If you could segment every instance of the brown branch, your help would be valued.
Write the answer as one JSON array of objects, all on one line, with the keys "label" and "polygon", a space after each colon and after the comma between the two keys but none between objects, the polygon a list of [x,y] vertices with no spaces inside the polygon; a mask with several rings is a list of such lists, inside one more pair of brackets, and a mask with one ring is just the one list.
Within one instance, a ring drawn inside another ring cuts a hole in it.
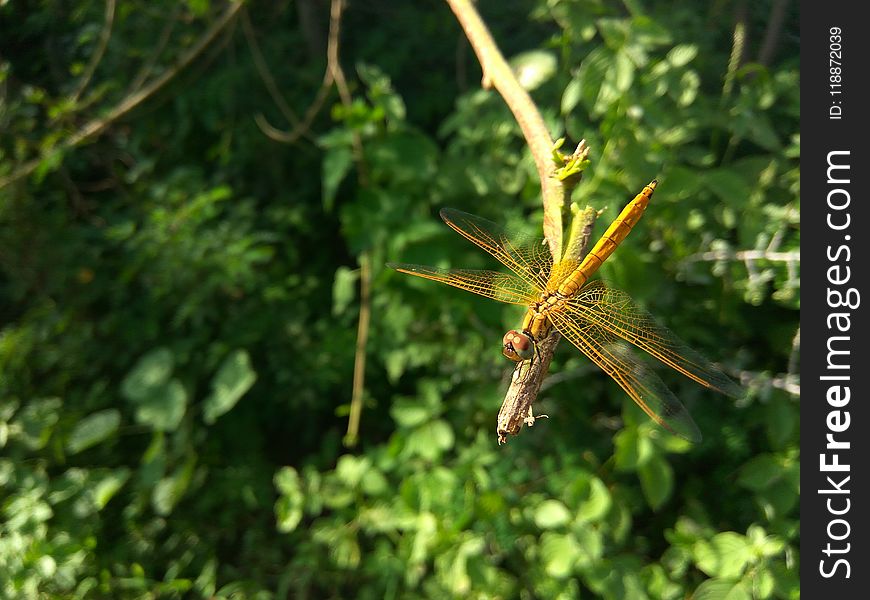
[{"label": "brown branch", "polygon": [[288,132],[277,128],[271,125],[262,114],[255,115],[255,121],[265,135],[278,142],[289,144],[293,144],[301,137],[308,136],[308,131],[314,119],[320,111],[332,88],[333,79],[331,71],[328,68],[324,79],[314,99],[307,109],[305,114],[302,119],[294,129]]},{"label": "brown branch", "polygon": [[[360,265],[360,310],[354,364],[353,387],[347,434],[344,441],[347,446],[354,446],[357,441],[365,388],[365,373],[367,341],[371,314],[370,291],[371,274],[370,259],[370,251],[362,251],[359,259]],[[331,0],[330,13],[330,25],[327,43],[327,73],[325,77],[332,77],[342,103],[347,109],[352,106],[352,98],[339,59],[340,28],[342,12],[344,7],[344,0]],[[361,187],[367,187],[369,183],[368,170],[365,162],[361,136],[357,131],[352,131],[353,158],[359,181]]]},{"label": "brown branch", "polygon": [[553,169],[552,154],[553,142],[540,113],[526,90],[520,86],[513,72],[499,50],[488,29],[470,0],[446,0],[456,16],[477,56],[483,72],[483,88],[494,87],[504,99],[520,127],[534,159],[541,183],[544,212],[544,233],[554,259],[558,260],[562,253],[562,226],[561,211],[564,204],[564,192],[561,185],[552,178]]},{"label": "brown branch", "polygon": [[[527,92],[518,82],[512,70],[502,55],[486,26],[470,0],[446,0],[455,14],[479,60],[483,73],[483,88],[493,87],[500,93],[517,121],[530,149],[540,178],[544,213],[544,233],[555,263],[563,258],[562,222],[562,210],[571,189],[579,180],[589,151],[584,142],[579,145],[573,155],[561,157],[558,167],[564,171],[562,178],[555,178],[554,144],[539,111]],[[536,359],[518,364],[498,417],[497,430],[499,443],[505,443],[508,435],[516,435],[524,424],[532,425],[535,419],[532,408],[561,335],[554,329],[543,339],[537,342]],[[585,256],[597,212],[588,207],[581,215],[575,214],[571,237],[566,247],[574,259]]]},{"label": "brown branch", "polygon": [[[256,115],[255,120],[264,134],[276,141],[289,144],[295,143],[299,138],[306,135],[314,119],[322,108],[334,83],[344,106],[349,106],[352,102],[348,86],[339,59],[339,45],[341,17],[344,6],[343,0],[332,0],[330,8],[330,22],[327,46],[327,64],[321,85],[301,121],[297,123],[291,131],[283,131],[271,125],[262,114]],[[354,134],[353,139],[354,159],[358,165],[364,165],[362,149],[358,134]],[[361,182],[365,182],[367,177],[365,167],[359,170]]]},{"label": "brown branch", "polygon": [[[330,11],[330,28],[327,46],[328,69],[332,75],[342,103],[348,110],[352,105],[352,99],[339,58],[339,35],[341,14],[344,7],[344,0],[332,0]],[[352,134],[353,155],[361,185],[365,187],[368,183],[368,170],[365,163],[361,137],[355,129]]]},{"label": "brown branch", "polygon": [[103,57],[109,41],[113,24],[115,12],[115,0],[106,0],[104,24],[99,37],[97,46],[94,51],[88,64],[75,90],[71,96],[73,102],[77,101],[86,88]]},{"label": "brown branch", "polygon": [[0,178],[0,189],[33,173],[39,165],[61,153],[73,148],[90,139],[99,136],[110,126],[157,93],[207,48],[214,39],[234,18],[242,7],[242,2],[232,2],[230,6],[220,18],[216,20],[197,42],[175,65],[142,89],[126,96],[104,117],[91,120],[62,142],[47,152],[45,156],[29,161],[4,178]]},{"label": "brown branch", "polygon": [[[561,336],[554,328],[545,338],[537,343],[537,355],[534,360],[521,362],[515,368],[511,383],[499,412],[497,423],[498,444],[507,443],[507,435],[517,435],[523,424],[532,426],[537,418],[533,415],[532,408],[547,372],[554,352]],[[570,246],[576,247],[576,259],[582,258],[588,250],[593,227],[598,214],[594,209],[588,207],[574,216],[574,223],[578,225],[572,228],[578,235],[577,241],[570,239]]]},{"label": "brown branch", "polygon": [[[261,51],[247,10],[243,10],[241,14],[242,28],[252,56],[256,69],[274,102],[286,120],[295,127],[299,125],[300,120],[286,102],[282,95]],[[257,124],[260,125],[259,119]]]}]

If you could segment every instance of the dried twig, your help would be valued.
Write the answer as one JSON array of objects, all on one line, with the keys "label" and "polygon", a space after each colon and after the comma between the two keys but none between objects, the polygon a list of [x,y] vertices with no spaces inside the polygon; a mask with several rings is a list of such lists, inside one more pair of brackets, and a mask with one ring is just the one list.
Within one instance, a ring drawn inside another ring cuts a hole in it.
[{"label": "dried twig", "polygon": [[344,442],[348,446],[354,446],[357,442],[363,402],[366,358],[366,347],[371,313],[370,296],[370,286],[371,276],[370,257],[368,252],[363,252],[360,258],[360,307],[354,365],[353,389],[348,422],[348,427]]},{"label": "dried twig", "polygon": [[[249,47],[256,69],[274,102],[285,119],[295,127],[299,127],[300,120],[284,99],[261,51],[247,10],[243,10],[241,14],[242,29]],[[277,131],[265,119],[262,115],[255,115],[256,123],[265,131]],[[303,128],[300,135],[307,135],[307,131]]]},{"label": "dried twig", "polygon": [[[301,137],[306,135],[314,119],[320,113],[334,83],[343,104],[348,105],[352,102],[349,90],[339,59],[339,51],[341,16],[344,8],[344,0],[332,0],[330,8],[330,22],[327,46],[327,64],[321,85],[302,118],[290,131],[285,131],[271,125],[262,114],[256,115],[255,120],[263,133],[272,139],[282,143],[293,144]],[[354,134],[353,143],[354,160],[361,165],[363,161],[362,147],[357,134]],[[367,175],[364,169],[360,173],[363,181]]]},{"label": "dried twig", "polygon": [[[370,252],[366,250],[360,255],[360,310],[355,353],[353,387],[347,434],[344,441],[347,446],[354,446],[357,441],[365,387],[365,373],[367,342],[371,312],[370,293],[371,270],[370,265]],[[330,10],[330,29],[327,44],[327,71],[334,81],[342,104],[348,109],[352,103],[352,98],[339,60],[339,37],[341,17],[344,6],[344,0],[332,0]],[[369,183],[368,171],[364,158],[361,135],[356,131],[352,131],[353,157],[360,185],[366,187]]]},{"label": "dried twig", "polygon": [[76,102],[84,91],[89,83],[96,69],[103,57],[109,41],[113,24],[115,12],[115,0],[106,0],[104,24],[99,37],[97,45],[85,70],[75,90],[71,95],[72,102]]},{"label": "dried twig", "polygon": [[[508,435],[517,435],[523,424],[533,426],[535,418],[531,409],[536,400],[557,344],[561,337],[555,327],[544,339],[538,342],[538,357],[533,360],[520,363],[515,368],[511,383],[500,410],[497,423],[497,434],[499,443],[505,443]],[[587,253],[593,227],[598,212],[588,206],[583,212],[574,216],[575,223],[579,222],[580,226],[575,229],[579,237],[579,241],[570,240],[568,245],[576,247],[576,256],[570,257],[580,259]]]},{"label": "dried twig", "polygon": [[[330,10],[330,28],[327,46],[328,71],[332,74],[342,104],[347,108],[352,107],[352,99],[339,58],[339,37],[341,14],[344,7],[344,0],[332,0]],[[368,186],[368,171],[365,164],[361,138],[358,132],[354,129],[352,136],[353,155],[361,185]]]},{"label": "dried twig", "polygon": [[761,261],[761,260],[773,262],[800,263],[800,250],[787,251],[751,250],[734,251],[726,249],[715,250],[693,254],[685,258],[685,262],[708,262],[733,260],[746,261]]},{"label": "dried twig", "polygon": [[483,72],[483,86],[487,88],[492,86],[500,93],[516,119],[530,148],[541,182],[544,211],[544,233],[553,256],[558,260],[562,253],[562,225],[561,212],[564,202],[564,192],[561,185],[552,177],[553,171],[552,152],[553,142],[540,113],[526,90],[521,87],[474,6],[470,0],[446,0],[455,14],[477,56]]}]

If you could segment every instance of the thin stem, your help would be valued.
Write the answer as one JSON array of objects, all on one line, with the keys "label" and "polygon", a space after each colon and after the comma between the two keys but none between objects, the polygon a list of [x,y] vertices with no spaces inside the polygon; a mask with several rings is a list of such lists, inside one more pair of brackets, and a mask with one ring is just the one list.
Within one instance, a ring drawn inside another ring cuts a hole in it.
[{"label": "thin stem", "polygon": [[256,69],[267,89],[275,104],[288,122],[295,126],[299,124],[299,119],[287,104],[283,97],[259,47],[253,27],[247,10],[243,10],[241,14],[242,29],[249,47]]},{"label": "thin stem", "polygon": [[345,437],[345,445],[350,447],[355,446],[358,440],[359,427],[363,404],[366,356],[366,348],[371,314],[370,291],[371,274],[370,255],[366,250],[360,257],[360,307],[354,365],[354,372],[352,394],[347,433]]},{"label": "thin stem", "polygon": [[157,41],[153,46],[153,50],[136,75],[128,88],[128,94],[139,90],[151,74],[156,62],[170,40],[172,32],[178,20],[178,16],[181,10],[181,4],[176,4],[168,20],[161,31]]},{"label": "thin stem", "polygon": [[86,88],[103,57],[109,41],[113,24],[115,12],[115,0],[106,0],[104,24],[99,37],[97,46],[94,51],[88,64],[75,90],[71,96],[73,103],[77,101]]},{"label": "thin stem", "polygon": [[[370,250],[362,251],[359,259],[360,265],[360,309],[355,353],[353,386],[347,434],[345,440],[346,446],[354,446],[357,441],[365,388],[365,371],[369,326],[371,314],[370,292],[371,272],[371,261]],[[327,73],[334,82],[342,104],[347,108],[351,107],[352,99],[340,61],[340,29],[342,12],[344,8],[344,0],[332,0],[330,7],[330,25],[327,43]],[[368,170],[365,162],[361,136],[355,129],[352,133],[353,157],[360,186],[366,188],[369,184]]]}]

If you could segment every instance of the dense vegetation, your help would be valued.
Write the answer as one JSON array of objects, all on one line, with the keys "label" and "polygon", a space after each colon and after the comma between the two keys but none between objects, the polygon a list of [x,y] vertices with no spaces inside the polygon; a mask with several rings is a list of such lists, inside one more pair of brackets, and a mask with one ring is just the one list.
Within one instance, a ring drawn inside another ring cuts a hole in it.
[{"label": "dense vegetation", "polygon": [[[322,109],[296,128],[317,101],[328,54],[329,2],[253,2],[221,23],[233,4],[205,0],[104,2],[0,1],[0,597],[448,598],[798,598],[799,134],[797,7],[792,3],[536,0],[479,3],[504,55],[514,59],[555,137],[589,141],[592,162],[573,198],[602,210],[598,232],[650,178],[662,181],[642,224],[603,268],[604,275],[746,387],[746,397],[732,401],[662,369],[661,375],[694,416],[705,438],[694,446],[655,427],[612,381],[563,341],[536,409],[550,416],[499,448],[494,423],[510,368],[499,352],[502,333],[518,324],[521,310],[388,270],[387,260],[491,269],[491,259],[439,222],[437,208],[450,205],[541,235],[540,183],[517,124],[496,92],[480,90],[480,69],[451,11],[444,2],[351,2],[341,17],[339,58],[346,79],[325,88]],[[370,314],[359,442],[345,444],[360,312]]]}]

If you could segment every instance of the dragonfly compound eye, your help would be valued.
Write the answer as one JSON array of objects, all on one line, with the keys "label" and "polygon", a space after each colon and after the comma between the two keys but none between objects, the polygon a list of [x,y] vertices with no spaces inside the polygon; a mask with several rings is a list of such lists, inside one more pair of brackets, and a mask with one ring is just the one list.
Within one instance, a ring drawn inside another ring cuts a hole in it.
[{"label": "dragonfly compound eye", "polygon": [[534,354],[534,343],[530,336],[512,329],[504,335],[503,342],[503,355],[514,361],[518,362],[532,358]]}]

